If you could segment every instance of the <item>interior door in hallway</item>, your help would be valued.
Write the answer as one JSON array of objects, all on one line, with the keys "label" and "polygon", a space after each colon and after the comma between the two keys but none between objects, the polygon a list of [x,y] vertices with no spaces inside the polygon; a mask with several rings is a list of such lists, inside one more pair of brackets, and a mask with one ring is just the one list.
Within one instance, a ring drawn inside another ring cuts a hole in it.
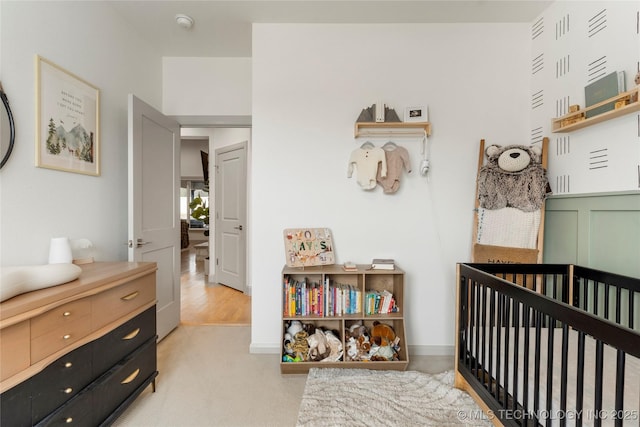
[{"label": "interior door in hallway", "polygon": [[160,340],[180,323],[180,223],[179,200],[180,176],[180,127],[176,121],[165,116],[133,95],[129,95],[128,138],[128,217],[129,261],[147,261],[156,262],[158,267],[156,283],[157,311],[157,332]]},{"label": "interior door in hallway", "polygon": [[246,253],[247,179],[246,174],[247,142],[243,142],[220,148],[215,151],[215,220],[215,281],[243,292],[246,288]]}]

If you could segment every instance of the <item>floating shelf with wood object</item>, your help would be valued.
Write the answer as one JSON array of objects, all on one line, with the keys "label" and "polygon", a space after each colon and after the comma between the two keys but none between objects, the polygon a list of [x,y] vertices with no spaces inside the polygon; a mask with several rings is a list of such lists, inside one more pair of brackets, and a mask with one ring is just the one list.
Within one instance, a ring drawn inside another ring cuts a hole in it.
[{"label": "floating shelf with wood object", "polygon": [[428,122],[355,122],[355,138],[366,136],[431,136],[431,124]]},{"label": "floating shelf with wood object", "polygon": [[[561,133],[570,132],[628,114],[636,111],[640,111],[640,103],[638,96],[640,86],[636,86],[633,90],[627,91],[581,110],[575,111],[554,119],[552,119],[552,133]],[[617,108],[588,118],[586,116],[586,112],[610,103],[614,103]]]}]

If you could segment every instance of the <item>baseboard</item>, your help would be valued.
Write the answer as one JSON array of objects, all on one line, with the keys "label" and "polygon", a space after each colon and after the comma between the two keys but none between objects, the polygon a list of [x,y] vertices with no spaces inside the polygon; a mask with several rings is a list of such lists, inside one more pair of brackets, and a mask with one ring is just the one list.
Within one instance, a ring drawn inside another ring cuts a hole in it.
[{"label": "baseboard", "polygon": [[249,349],[250,354],[279,354],[281,350],[281,345],[261,344],[257,344],[251,343]]},{"label": "baseboard", "polygon": [[422,356],[453,356],[455,351],[455,346],[452,345],[448,346],[441,346],[419,345],[409,345],[408,347],[409,355]]}]

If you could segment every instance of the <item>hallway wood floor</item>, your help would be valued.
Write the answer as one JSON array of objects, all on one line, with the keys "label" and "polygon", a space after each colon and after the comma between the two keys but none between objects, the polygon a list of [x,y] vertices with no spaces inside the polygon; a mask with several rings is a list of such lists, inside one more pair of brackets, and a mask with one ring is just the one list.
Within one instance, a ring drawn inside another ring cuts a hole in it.
[{"label": "hallway wood floor", "polygon": [[204,261],[196,261],[195,251],[193,245],[181,252],[181,324],[188,325],[251,325],[251,297],[229,287],[214,283],[205,283],[204,266]]}]

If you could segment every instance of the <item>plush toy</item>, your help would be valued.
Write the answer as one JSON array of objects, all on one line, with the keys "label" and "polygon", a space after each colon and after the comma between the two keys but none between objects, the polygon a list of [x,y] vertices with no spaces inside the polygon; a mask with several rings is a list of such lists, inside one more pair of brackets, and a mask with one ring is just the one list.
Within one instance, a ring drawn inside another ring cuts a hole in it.
[{"label": "plush toy", "polygon": [[397,344],[397,338],[395,332],[391,326],[375,321],[371,330],[371,335],[372,347],[370,353],[370,361],[388,361],[396,359],[397,355],[395,347]]},{"label": "plush toy", "polygon": [[321,360],[324,362],[336,362],[341,360],[343,352],[343,347],[338,333],[330,330],[327,330],[324,332],[326,337],[328,345],[330,349],[330,354],[325,358]]},{"label": "plush toy", "polygon": [[396,335],[392,327],[388,325],[381,323],[377,321],[373,321],[373,326],[371,330],[371,342],[379,346],[388,346],[392,345],[396,337]]},{"label": "plush toy", "polygon": [[349,360],[354,361],[362,361],[371,359],[369,353],[371,349],[370,337],[368,328],[362,324],[363,323],[359,321],[349,326],[348,333],[345,337],[345,342],[347,349],[347,355]]},{"label": "plush toy", "polygon": [[287,328],[287,332],[291,337],[295,336],[296,333],[300,332],[303,328],[303,326],[301,322],[297,320],[292,320],[289,324]]},{"label": "plush toy", "polygon": [[512,145],[501,147],[493,144],[484,150],[488,158],[487,164],[481,167],[478,176],[478,194],[480,207],[492,210],[511,207],[527,212],[539,210],[549,191],[548,182],[545,169],[541,166],[541,148],[537,146],[523,145]]},{"label": "plush toy", "polygon": [[315,328],[315,332],[306,338],[308,343],[309,348],[308,352],[310,361],[320,361],[324,359],[330,355],[331,351],[325,334],[321,328]]},{"label": "plush toy", "polygon": [[309,345],[307,340],[308,334],[302,329],[293,336],[294,340],[292,344],[292,348],[294,355],[295,353],[296,359],[303,361],[307,361],[309,354]]}]

